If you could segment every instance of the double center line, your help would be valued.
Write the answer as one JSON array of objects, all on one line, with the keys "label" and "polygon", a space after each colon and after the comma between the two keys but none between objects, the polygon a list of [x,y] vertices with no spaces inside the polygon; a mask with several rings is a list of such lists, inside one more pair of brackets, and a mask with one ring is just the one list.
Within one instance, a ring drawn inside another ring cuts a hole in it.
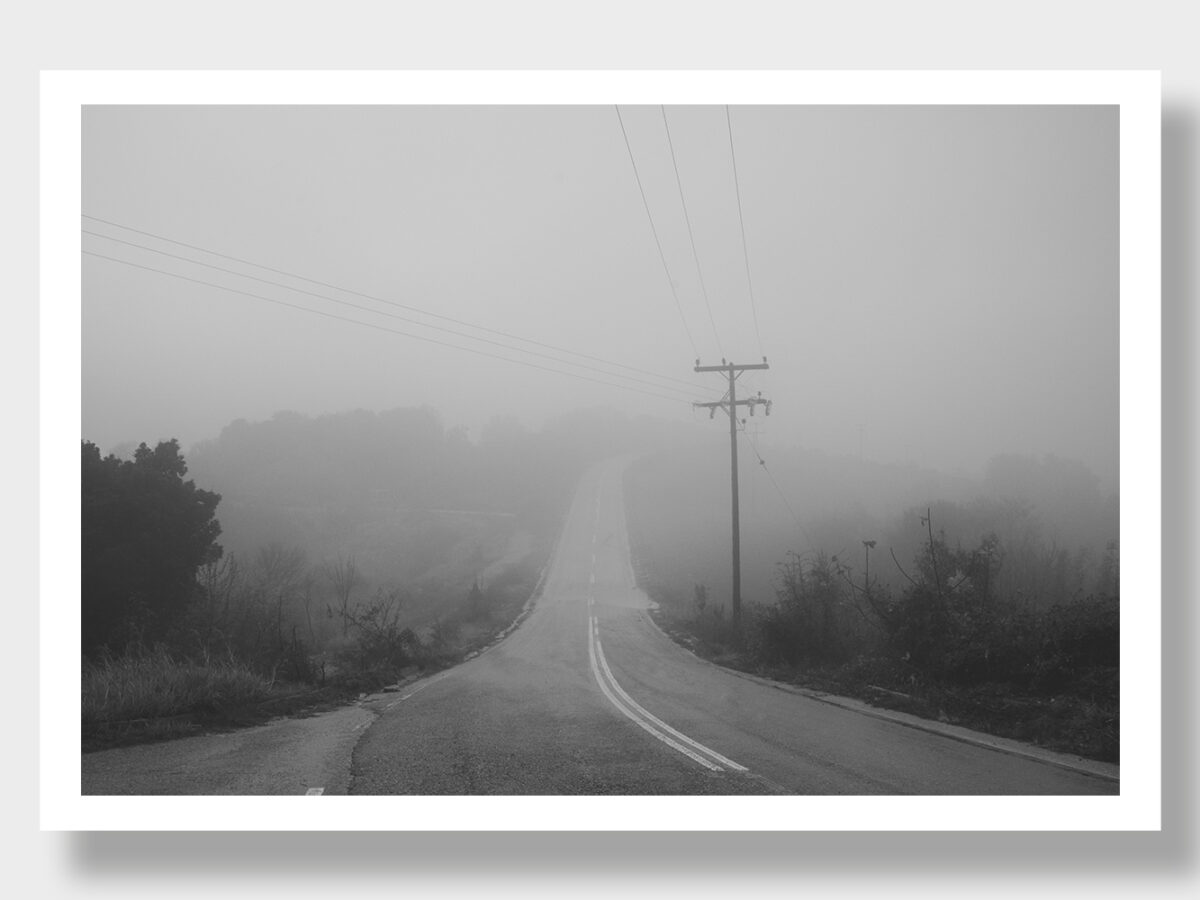
[{"label": "double center line", "polygon": [[647,711],[627,694],[614,677],[605,658],[595,617],[589,613],[588,620],[588,638],[589,658],[592,672],[603,694],[621,713],[655,738],[715,773],[727,769],[745,773],[748,769],[682,733]]},{"label": "double center line", "polygon": [[[726,769],[743,773],[748,769],[696,741],[659,719],[634,700],[618,683],[607,662],[600,639],[598,621],[592,610],[594,600],[596,531],[593,535],[593,570],[589,579],[587,633],[589,660],[592,673],[603,694],[616,709],[653,737],[711,771],[720,772]],[[599,515],[599,496],[597,496],[596,523]]]}]

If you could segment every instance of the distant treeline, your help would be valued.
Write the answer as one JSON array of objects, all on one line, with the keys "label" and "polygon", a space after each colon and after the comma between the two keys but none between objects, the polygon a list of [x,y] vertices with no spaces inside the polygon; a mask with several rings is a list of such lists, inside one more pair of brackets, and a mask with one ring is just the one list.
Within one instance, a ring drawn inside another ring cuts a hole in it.
[{"label": "distant treeline", "polygon": [[[993,534],[1004,559],[996,574],[995,593],[1040,608],[1112,590],[1104,566],[1119,535],[1119,502],[1081,462],[1050,456],[1001,455],[990,460],[979,477],[949,477],[911,466],[886,465],[795,448],[780,448],[765,454],[770,467],[766,474],[752,453],[742,452],[741,493],[743,596],[748,602],[771,603],[775,595],[777,567],[793,552],[810,559],[822,552],[862,569],[865,539],[879,546],[870,563],[871,577],[889,589],[900,591],[907,583],[891,554],[906,568],[923,550],[928,538],[919,520],[928,508],[950,547],[974,547]],[[629,470],[631,507],[661,570],[686,584],[705,583],[716,599],[729,596],[729,490],[727,448],[721,446],[645,457]]]},{"label": "distant treeline", "polygon": [[[285,655],[300,672],[298,657],[315,642],[343,632],[355,611],[347,605],[346,567],[353,569],[354,546],[315,558],[289,538],[288,524],[311,517],[360,523],[380,509],[445,510],[510,514],[528,534],[548,534],[556,528],[579,474],[593,460],[655,442],[662,427],[599,409],[556,418],[535,433],[511,418],[493,418],[474,442],[462,428],[444,428],[435,410],[419,407],[378,413],[359,411],[313,417],[283,411],[262,422],[235,421],[216,438],[195,447],[186,463],[176,440],[138,447],[129,459],[102,455],[94,443],[82,443],[82,649],[85,655],[122,654],[127,648],[164,643],[190,653],[235,653],[275,670]],[[392,557],[414,556],[445,569],[456,562],[465,600],[474,560],[447,560],[448,554],[478,552],[480,537],[463,540],[464,527],[408,517],[403,532],[393,516],[371,533]],[[266,508],[274,511],[253,521],[279,524],[280,534],[246,528],[234,557],[219,542],[222,512],[228,507],[246,520]],[[409,584],[368,583],[360,560],[348,591],[361,599],[404,601]],[[333,611],[338,613],[333,628],[321,624]]]},{"label": "distant treeline", "polygon": [[662,426],[647,420],[633,420],[603,408],[553,418],[539,431],[529,430],[513,417],[494,417],[473,441],[464,427],[445,428],[436,410],[426,407],[381,412],[357,411],[312,417],[283,411],[262,422],[234,421],[216,439],[198,444],[191,452],[192,469],[197,479],[240,501],[281,506],[323,506],[353,510],[378,505],[508,512],[536,525],[557,519],[581,469],[593,460],[651,444],[662,434]]}]

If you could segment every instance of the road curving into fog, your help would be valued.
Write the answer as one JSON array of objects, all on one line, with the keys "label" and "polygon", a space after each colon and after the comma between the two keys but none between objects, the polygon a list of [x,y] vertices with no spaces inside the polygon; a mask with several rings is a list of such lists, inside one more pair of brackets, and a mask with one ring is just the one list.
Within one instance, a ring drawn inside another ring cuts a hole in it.
[{"label": "road curving into fog", "polygon": [[472,794],[1118,794],[1117,769],[839,700],[827,702],[721,669],[696,658],[663,635],[649,618],[650,601],[634,584],[623,501],[624,460],[613,460],[594,468],[581,481],[535,608],[523,625],[492,650],[376,707],[379,717],[354,748],[351,793]]},{"label": "road curving into fog", "polygon": [[668,639],[649,618],[649,599],[635,586],[623,502],[624,461],[615,459],[590,470],[581,481],[536,601],[524,622],[493,648],[452,669],[331,713],[276,722],[237,732],[85,754],[82,761],[83,794],[660,794],[1117,794],[1119,767],[1069,757],[837,698],[814,697],[702,661]]}]

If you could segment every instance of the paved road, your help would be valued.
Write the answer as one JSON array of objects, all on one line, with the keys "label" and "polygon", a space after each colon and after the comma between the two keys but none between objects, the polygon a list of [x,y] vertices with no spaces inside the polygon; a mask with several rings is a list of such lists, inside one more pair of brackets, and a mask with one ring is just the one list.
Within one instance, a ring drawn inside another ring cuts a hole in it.
[{"label": "paved road", "polygon": [[611,461],[587,473],[578,489],[538,601],[526,621],[494,648],[451,670],[337,713],[259,727],[236,735],[192,738],[167,744],[89,754],[83,760],[84,793],[261,793],[454,794],[1117,794],[1116,768],[1090,764],[918,720],[814,699],[720,669],[693,656],[666,638],[648,617],[649,601],[633,582],[623,504],[622,461]]},{"label": "paved road", "polygon": [[649,600],[633,583],[623,505],[622,462],[613,460],[590,472],[580,484],[538,605],[525,624],[492,651],[386,703],[354,750],[353,793],[587,794],[798,793],[845,794],[1073,794],[1118,792],[1116,781],[1062,768],[1073,761],[1048,754],[1037,760],[977,745],[969,732],[953,730],[960,740],[910,726],[918,720],[890,721],[775,688],[702,662],[667,639],[648,618]]},{"label": "paved road", "polygon": [[309,793],[344,794],[349,788],[351,751],[358,738],[375,717],[361,706],[351,706],[318,716],[288,719],[236,731],[88,753],[82,757],[81,792],[85,795],[301,795]]}]

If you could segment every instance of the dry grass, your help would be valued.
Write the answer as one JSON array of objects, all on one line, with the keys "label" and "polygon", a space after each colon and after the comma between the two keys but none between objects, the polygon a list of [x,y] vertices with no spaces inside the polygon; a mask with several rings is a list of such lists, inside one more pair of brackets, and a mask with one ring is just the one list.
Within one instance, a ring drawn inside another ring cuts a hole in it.
[{"label": "dry grass", "polygon": [[242,664],[231,662],[211,662],[206,665],[175,659],[165,651],[142,656],[106,659],[95,663],[85,663],[82,681],[82,722],[85,726],[216,712],[262,701],[272,695],[269,682]]}]

